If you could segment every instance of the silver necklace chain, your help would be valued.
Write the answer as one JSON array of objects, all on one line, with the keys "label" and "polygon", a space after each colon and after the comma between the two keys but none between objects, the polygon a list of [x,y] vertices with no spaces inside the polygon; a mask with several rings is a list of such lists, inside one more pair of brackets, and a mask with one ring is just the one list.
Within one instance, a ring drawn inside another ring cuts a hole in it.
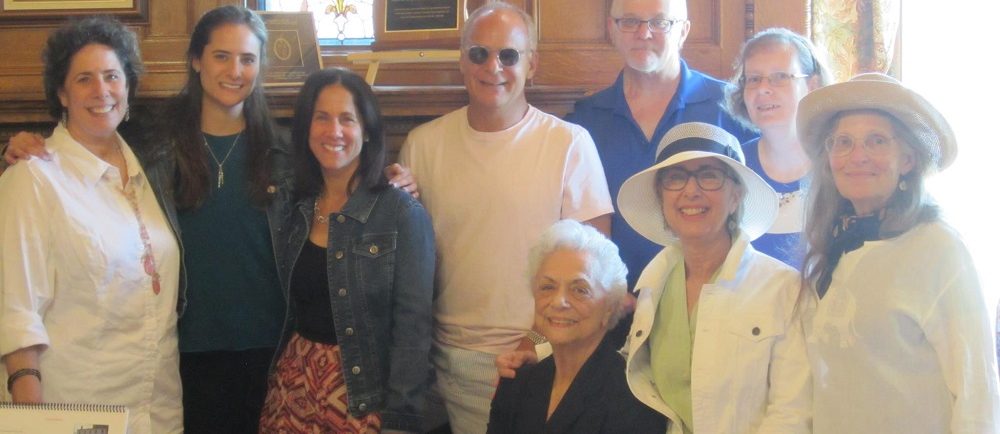
[{"label": "silver necklace chain", "polygon": [[224,183],[224,165],[232,153],[243,131],[237,134],[224,158],[220,162],[209,145],[204,134],[203,135],[203,141],[211,156],[217,165],[218,167],[217,188],[221,189]]}]

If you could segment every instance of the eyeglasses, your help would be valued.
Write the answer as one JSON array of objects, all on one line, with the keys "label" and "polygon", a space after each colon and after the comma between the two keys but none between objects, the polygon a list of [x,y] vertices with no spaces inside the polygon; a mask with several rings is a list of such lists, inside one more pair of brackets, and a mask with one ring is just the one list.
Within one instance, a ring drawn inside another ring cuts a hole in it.
[{"label": "eyeglasses", "polygon": [[[524,51],[511,48],[502,48],[496,52],[496,57],[500,64],[505,67],[513,67],[518,63],[521,55]],[[473,64],[480,65],[484,64],[489,59],[490,50],[485,47],[476,45],[469,48],[467,52],[467,57]]]},{"label": "eyeglasses", "polygon": [[639,30],[641,24],[645,24],[651,33],[666,33],[670,31],[674,24],[686,21],[684,20],[676,20],[661,18],[655,18],[647,20],[641,20],[636,18],[627,17],[623,18],[614,18],[613,20],[619,31],[631,33]]},{"label": "eyeglasses", "polygon": [[765,80],[773,87],[787,87],[792,79],[809,77],[811,74],[775,72],[768,75],[746,75],[740,79],[745,88],[750,89],[755,89],[762,85]]},{"label": "eyeglasses", "polygon": [[[870,156],[881,157],[889,154],[892,149],[892,143],[895,137],[875,133],[865,136],[862,146],[865,152]],[[854,137],[845,134],[841,134],[830,137],[826,140],[825,147],[829,155],[836,157],[843,157],[852,153],[857,142]]]},{"label": "eyeglasses", "polygon": [[715,191],[720,189],[724,186],[726,178],[731,178],[723,169],[708,167],[692,172],[682,168],[672,167],[664,169],[657,178],[659,188],[669,191],[679,191],[684,189],[688,183],[690,178],[694,177],[699,188],[704,191]]}]

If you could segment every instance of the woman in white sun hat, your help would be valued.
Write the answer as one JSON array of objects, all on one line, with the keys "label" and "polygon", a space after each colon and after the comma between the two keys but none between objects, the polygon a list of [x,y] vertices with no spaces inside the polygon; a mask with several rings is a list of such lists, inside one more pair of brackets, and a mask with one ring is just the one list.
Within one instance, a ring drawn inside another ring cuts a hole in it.
[{"label": "woman in white sun hat", "polygon": [[814,375],[814,429],[816,433],[1000,433],[997,369],[989,315],[971,258],[959,235],[941,220],[938,209],[924,190],[924,176],[947,167],[956,158],[956,140],[946,120],[929,102],[891,77],[870,73],[815,91],[801,100],[797,122],[803,143],[813,162],[814,175],[804,235],[809,242],[802,275],[808,283],[807,348]]},{"label": "woman in white sun hat", "polygon": [[625,181],[617,199],[623,218],[641,235],[666,247],[644,269],[636,285],[639,293],[634,320],[627,343],[627,379],[635,397],[670,418],[669,433],[754,433],[759,432],[802,433],[810,431],[810,378],[798,308],[800,280],[793,268],[756,251],[749,243],[767,230],[777,214],[777,195],[763,180],[744,165],[739,141],[717,126],[701,123],[684,123],[670,129],[661,142],[656,164]]}]

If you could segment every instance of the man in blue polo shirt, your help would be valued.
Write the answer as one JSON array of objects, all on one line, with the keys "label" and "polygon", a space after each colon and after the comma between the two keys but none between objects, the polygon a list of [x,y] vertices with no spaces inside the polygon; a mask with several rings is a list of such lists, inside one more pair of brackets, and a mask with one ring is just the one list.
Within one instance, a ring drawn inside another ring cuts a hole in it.
[{"label": "man in blue polo shirt", "polygon": [[[607,23],[615,47],[626,61],[626,65],[612,86],[576,103],[574,110],[566,119],[586,128],[594,139],[604,168],[612,198],[616,198],[622,183],[631,176],[654,163],[656,147],[664,134],[676,124],[695,121],[717,125],[733,134],[742,143],[754,137],[754,133],[744,128],[722,108],[724,83],[688,67],[681,57],[681,49],[690,29],[687,13],[686,0],[614,0]],[[662,247],[647,240],[630,228],[622,218],[616,203],[612,223],[612,240],[618,245],[622,258],[628,267],[628,285],[632,290],[643,268]]]}]

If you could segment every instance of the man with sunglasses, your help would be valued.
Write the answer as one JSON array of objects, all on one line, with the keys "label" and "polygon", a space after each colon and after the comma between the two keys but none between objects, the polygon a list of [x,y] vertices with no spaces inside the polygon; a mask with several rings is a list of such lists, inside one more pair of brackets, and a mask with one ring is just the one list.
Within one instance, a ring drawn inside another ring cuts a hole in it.
[{"label": "man with sunglasses", "polygon": [[437,375],[436,390],[444,401],[453,433],[484,433],[497,378],[495,355],[531,345],[524,338],[533,323],[533,301],[527,276],[527,253],[542,232],[558,220],[572,219],[588,223],[607,233],[613,207],[597,152],[587,130],[529,106],[524,93],[525,84],[537,69],[536,34],[530,17],[516,6],[501,2],[490,2],[471,14],[462,33],[460,68],[469,97],[469,105],[412,130],[399,156],[420,183],[422,202],[432,217],[440,259],[435,302],[436,327],[432,359]]},{"label": "man with sunglasses", "polygon": [[[607,21],[607,30],[615,47],[625,60],[625,66],[612,86],[576,103],[574,110],[566,119],[587,128],[596,143],[607,178],[612,197],[616,197],[623,181],[653,163],[655,149],[666,132],[679,123],[697,121],[720,126],[744,142],[756,135],[745,129],[721,107],[724,83],[688,67],[681,55],[681,49],[690,29],[686,0],[614,0]],[[627,284],[633,289],[640,272],[661,247],[645,239],[627,225],[617,210],[612,219],[611,238],[618,246],[629,271]],[[624,321],[610,335],[622,343],[630,321]]]}]

